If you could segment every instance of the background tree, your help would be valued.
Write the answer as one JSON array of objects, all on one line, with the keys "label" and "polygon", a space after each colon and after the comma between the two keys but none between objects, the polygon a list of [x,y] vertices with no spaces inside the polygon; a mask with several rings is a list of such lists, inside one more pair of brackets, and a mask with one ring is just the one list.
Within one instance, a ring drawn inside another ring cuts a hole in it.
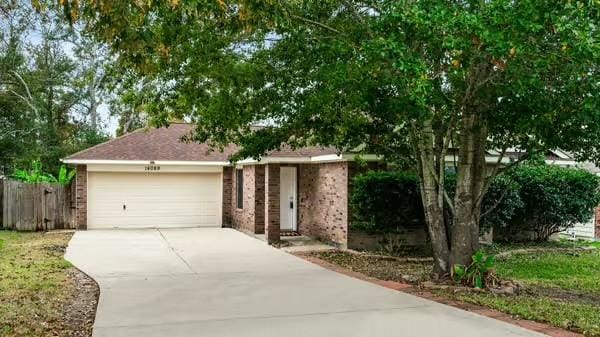
[{"label": "background tree", "polygon": [[[500,173],[507,149],[516,149],[531,154],[558,147],[572,152],[579,159],[600,159],[599,63],[598,5],[591,1],[533,0],[454,1],[442,0],[359,1],[347,0],[270,2],[256,1],[182,1],[131,3],[96,0],[67,2],[63,8],[71,20],[81,14],[88,30],[108,43],[119,53],[120,62],[160,85],[147,109],[154,124],[166,124],[171,117],[188,116],[198,124],[196,140],[221,145],[234,141],[244,146],[234,158],[256,157],[285,143],[294,147],[309,144],[335,145],[340,151],[358,148],[390,158],[410,156],[419,173],[421,194],[434,253],[436,275],[449,273],[453,264],[467,264],[477,248],[482,201],[493,176]],[[452,199],[444,190],[446,156],[451,149],[458,149],[456,189]],[[487,163],[486,154],[494,149],[499,152],[497,163]],[[249,127],[260,120],[274,126],[256,130]],[[444,212],[451,213],[451,224],[444,221]]]},{"label": "background tree", "polygon": [[[86,120],[87,115],[92,114],[88,110],[82,111],[78,108],[82,102],[90,101],[89,90],[80,90],[81,86],[86,80],[90,68],[100,69],[103,64],[95,64],[83,57],[84,53],[78,51],[85,45],[77,43],[78,48],[73,48],[73,41],[79,34],[58,18],[53,7],[35,9],[29,1],[15,1],[1,1],[0,13],[0,174],[10,175],[16,167],[27,168],[31,162],[39,159],[44,168],[52,174],[57,174],[59,170],[60,158],[106,139],[106,133],[94,125],[95,122]],[[97,95],[94,100],[97,104],[105,98]]]},{"label": "background tree", "polygon": [[118,118],[118,127],[116,131],[117,136],[121,136],[137,129],[148,125],[148,113],[147,115],[148,102],[151,101],[155,94],[157,89],[149,80],[143,77],[138,77],[135,73],[130,70],[122,69],[118,65],[114,65],[110,70],[111,76],[110,89],[113,95],[109,103],[111,116]]},{"label": "background tree", "polygon": [[109,80],[107,74],[108,68],[111,63],[110,56],[106,47],[98,42],[92,37],[88,36],[79,30],[74,30],[72,43],[74,56],[77,63],[76,76],[74,79],[74,87],[77,92],[77,105],[79,109],[79,114],[85,119],[91,130],[100,131],[102,121],[98,110],[102,103],[107,103],[111,98],[108,84]]}]

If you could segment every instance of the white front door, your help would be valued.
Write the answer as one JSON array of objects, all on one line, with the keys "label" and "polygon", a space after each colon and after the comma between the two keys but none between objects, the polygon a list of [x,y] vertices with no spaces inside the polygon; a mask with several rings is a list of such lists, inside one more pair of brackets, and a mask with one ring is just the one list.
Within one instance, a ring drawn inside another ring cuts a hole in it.
[{"label": "white front door", "polygon": [[280,230],[286,230],[293,231],[297,229],[297,172],[296,167],[284,167],[286,166],[280,168]]}]

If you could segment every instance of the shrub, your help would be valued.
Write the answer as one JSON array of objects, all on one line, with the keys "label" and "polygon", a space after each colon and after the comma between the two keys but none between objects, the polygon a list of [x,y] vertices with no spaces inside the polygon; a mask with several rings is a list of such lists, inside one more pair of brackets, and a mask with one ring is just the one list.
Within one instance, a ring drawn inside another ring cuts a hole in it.
[{"label": "shrub", "polygon": [[69,183],[75,175],[75,170],[68,171],[65,165],[61,165],[58,176],[56,177],[51,174],[44,171],[41,162],[38,160],[33,160],[31,166],[29,170],[22,169],[18,169],[13,173],[12,178],[22,181],[26,183],[53,183],[65,185]]},{"label": "shrub", "polygon": [[350,202],[353,212],[352,228],[370,232],[387,233],[397,231],[401,228],[412,226],[424,226],[424,212],[420,196],[417,176],[410,173],[391,171],[372,171],[356,176],[353,181],[353,188]]},{"label": "shrub", "polygon": [[472,257],[472,263],[468,266],[457,264],[453,266],[453,275],[455,282],[481,289],[485,287],[489,287],[494,285],[496,278],[494,274],[495,262],[495,257],[492,255],[486,255],[483,251],[479,250]]},{"label": "shrub", "polygon": [[[593,215],[593,210],[600,202],[600,177],[581,169],[571,168],[564,168],[552,165],[524,165],[517,167],[509,173],[509,177],[519,185],[519,195],[523,205],[517,208],[511,222],[498,227],[500,233],[507,239],[532,239],[538,241],[546,241],[551,235],[572,227],[576,224],[589,221]],[[532,234],[529,238],[526,234]]]},{"label": "shrub", "polygon": [[[581,169],[560,167],[541,163],[517,166],[506,174],[494,178],[483,200],[480,225],[482,232],[494,227],[495,237],[510,241],[527,240],[545,241],[553,234],[569,228],[578,223],[589,221],[593,214],[593,210],[600,202],[600,177]],[[425,226],[422,202],[420,196],[417,176],[409,173],[372,171],[355,177],[353,193],[351,198],[354,220],[351,227],[370,232],[390,233],[411,225]],[[452,198],[456,184],[455,174],[448,174],[446,178],[446,188]],[[451,217],[447,223],[451,225]]]},{"label": "shrub", "polygon": [[[519,193],[519,187],[518,183],[509,177],[504,175],[500,175],[493,178],[488,190],[483,200],[481,208],[480,232],[485,233],[491,228],[506,226],[511,222],[515,211],[523,206]],[[456,184],[456,174],[447,174],[446,179],[446,189],[451,197],[454,196]],[[447,218],[447,223],[451,223],[451,219]]]}]

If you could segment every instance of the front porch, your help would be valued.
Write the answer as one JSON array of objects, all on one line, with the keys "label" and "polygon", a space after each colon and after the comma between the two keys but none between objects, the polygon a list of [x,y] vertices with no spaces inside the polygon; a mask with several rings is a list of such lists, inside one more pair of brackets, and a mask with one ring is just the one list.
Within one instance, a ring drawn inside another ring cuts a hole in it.
[{"label": "front porch", "polygon": [[348,200],[351,179],[355,173],[355,163],[348,161],[317,163],[291,162],[282,163],[248,164],[225,168],[223,176],[223,223],[248,234],[263,235],[266,242],[273,244],[283,241],[295,241],[285,233],[296,232],[301,236],[322,241],[335,246],[345,248],[347,243],[350,214]]}]

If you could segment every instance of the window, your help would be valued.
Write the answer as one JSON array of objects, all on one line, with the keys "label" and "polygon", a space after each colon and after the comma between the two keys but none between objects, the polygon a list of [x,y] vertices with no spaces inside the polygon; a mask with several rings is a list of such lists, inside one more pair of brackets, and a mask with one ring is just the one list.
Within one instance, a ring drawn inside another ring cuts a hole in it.
[{"label": "window", "polygon": [[243,169],[236,169],[236,198],[237,202],[236,204],[238,209],[243,209]]}]

